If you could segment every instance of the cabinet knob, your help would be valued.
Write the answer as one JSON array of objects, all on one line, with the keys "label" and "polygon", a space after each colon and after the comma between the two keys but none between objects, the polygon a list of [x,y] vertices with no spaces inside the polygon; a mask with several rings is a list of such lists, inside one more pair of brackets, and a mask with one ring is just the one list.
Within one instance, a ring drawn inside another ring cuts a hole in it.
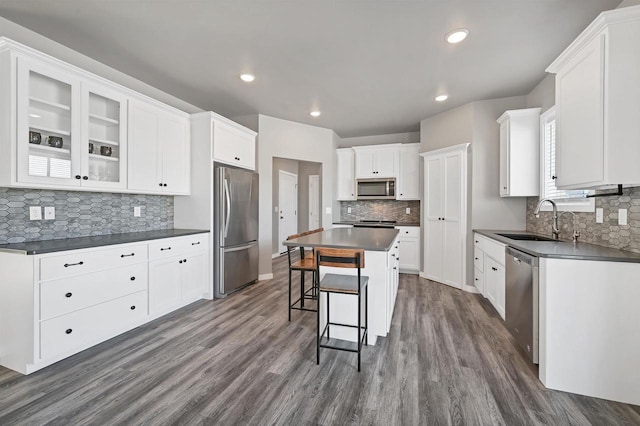
[{"label": "cabinet knob", "polygon": [[403,193],[399,194],[402,196],[403,196]]},{"label": "cabinet knob", "polygon": [[184,259],[183,262],[186,263],[187,261],[187,259]]},{"label": "cabinet knob", "polygon": [[159,186],[161,187],[164,185],[161,183],[159,183]]},{"label": "cabinet knob", "polygon": [[477,257],[475,257],[475,260],[479,260],[479,258]]},{"label": "cabinet knob", "polygon": [[136,308],[136,306],[134,305],[130,307],[131,310],[135,310]]},{"label": "cabinet knob", "polygon": [[65,294],[65,297],[69,298],[72,297],[72,293],[70,292],[69,292]]},{"label": "cabinet knob", "polygon": [[135,281],[136,277],[134,276],[130,277],[131,282],[132,281]]},{"label": "cabinet knob", "polygon": [[72,333],[72,329],[66,329],[65,333],[67,334],[71,334]]},{"label": "cabinet knob", "polygon": [[164,182],[163,187],[167,187],[167,184],[165,183]]},{"label": "cabinet knob", "polygon": [[395,254],[391,254],[391,256],[395,258],[397,256]]},{"label": "cabinet knob", "polygon": [[407,234],[410,232],[406,231],[404,232]]},{"label": "cabinet knob", "polygon": [[80,175],[76,175],[75,177],[78,181],[79,179],[80,181],[81,177]]},{"label": "cabinet knob", "polygon": [[88,176],[83,176],[82,179],[84,180],[88,180],[89,179]]},{"label": "cabinet knob", "polygon": [[506,188],[508,187],[503,187],[504,190],[508,189]]},{"label": "cabinet knob", "polygon": [[183,262],[183,260],[179,260],[179,264],[182,264]]},{"label": "cabinet knob", "polygon": [[493,271],[497,271],[497,268],[493,267],[492,268]]},{"label": "cabinet knob", "polygon": [[555,175],[551,177],[552,180],[556,180],[557,179],[557,175],[556,177]]},{"label": "cabinet knob", "polygon": [[475,277],[475,281],[478,281],[480,279],[476,278]]},{"label": "cabinet knob", "polygon": [[393,267],[393,270],[396,270],[397,268],[398,267]]}]

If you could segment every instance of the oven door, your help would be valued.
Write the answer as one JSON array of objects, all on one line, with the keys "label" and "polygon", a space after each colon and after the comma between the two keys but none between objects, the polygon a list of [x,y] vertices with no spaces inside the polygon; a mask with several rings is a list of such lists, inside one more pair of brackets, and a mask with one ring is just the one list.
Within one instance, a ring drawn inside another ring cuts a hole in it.
[{"label": "oven door", "polygon": [[374,199],[395,199],[395,179],[359,179],[357,182],[357,199],[361,200]]}]

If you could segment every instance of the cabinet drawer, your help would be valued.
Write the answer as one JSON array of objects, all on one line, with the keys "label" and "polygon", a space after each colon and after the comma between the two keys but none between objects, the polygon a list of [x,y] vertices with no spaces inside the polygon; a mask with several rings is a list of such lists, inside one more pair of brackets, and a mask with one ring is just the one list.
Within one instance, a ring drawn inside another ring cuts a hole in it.
[{"label": "cabinet drawer", "polygon": [[121,331],[128,326],[132,326],[142,319],[147,315],[147,291],[142,291],[52,319],[40,322],[40,358],[45,359],[75,350],[80,350],[105,338],[110,338],[113,334]]},{"label": "cabinet drawer", "polygon": [[484,270],[484,253],[480,248],[476,247],[474,247],[474,264],[475,268],[481,272],[485,271]]},{"label": "cabinet drawer", "polygon": [[500,264],[504,266],[505,260],[505,249],[506,245],[504,244],[477,234],[474,234],[474,240],[475,246],[482,250],[484,254],[494,259]]},{"label": "cabinet drawer", "polygon": [[105,271],[87,274],[40,283],[40,319],[44,320],[82,309],[136,292],[147,290],[147,263],[139,263]]},{"label": "cabinet drawer", "polygon": [[197,234],[195,235],[164,239],[153,242],[149,244],[149,259],[154,260],[166,258],[203,250],[208,250],[208,234]]},{"label": "cabinet drawer", "polygon": [[405,227],[397,227],[395,228],[399,230],[399,236],[401,239],[406,237],[407,238],[419,238],[420,236],[420,227],[418,226],[413,227],[407,226]]},{"label": "cabinet drawer", "polygon": [[480,293],[480,294],[484,295],[484,275],[482,271],[477,268],[474,268],[474,284]]},{"label": "cabinet drawer", "polygon": [[147,260],[147,244],[135,245],[111,246],[107,249],[86,251],[82,250],[71,251],[59,256],[45,257],[40,260],[40,280],[44,281],[59,278],[78,275],[132,264],[142,262]]}]

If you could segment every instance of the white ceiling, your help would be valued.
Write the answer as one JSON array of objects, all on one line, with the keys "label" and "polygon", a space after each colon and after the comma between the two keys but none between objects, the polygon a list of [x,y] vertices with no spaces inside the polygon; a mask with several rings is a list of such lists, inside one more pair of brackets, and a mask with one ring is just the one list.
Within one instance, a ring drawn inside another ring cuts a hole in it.
[{"label": "white ceiling", "polygon": [[[342,137],[417,131],[420,120],[469,101],[526,94],[544,77],[544,69],[601,11],[615,8],[621,0],[439,0],[400,1],[382,0],[227,0],[0,0],[0,15],[197,106],[230,117],[258,113],[333,129]],[[470,38],[457,46],[444,42],[445,33],[456,27],[470,28]],[[251,85],[238,80],[240,72],[253,72],[257,78]],[[450,94],[449,100],[441,104],[432,100],[440,91]],[[323,112],[320,118],[311,118],[308,113],[315,106]]]}]

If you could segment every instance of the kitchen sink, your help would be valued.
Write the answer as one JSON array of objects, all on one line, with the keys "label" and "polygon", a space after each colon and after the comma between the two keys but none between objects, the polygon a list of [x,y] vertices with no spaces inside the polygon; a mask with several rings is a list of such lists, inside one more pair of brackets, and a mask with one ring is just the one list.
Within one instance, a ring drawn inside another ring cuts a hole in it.
[{"label": "kitchen sink", "polygon": [[535,234],[514,234],[500,233],[496,233],[496,235],[515,240],[532,241],[558,241],[551,238],[545,237],[540,236]]}]

